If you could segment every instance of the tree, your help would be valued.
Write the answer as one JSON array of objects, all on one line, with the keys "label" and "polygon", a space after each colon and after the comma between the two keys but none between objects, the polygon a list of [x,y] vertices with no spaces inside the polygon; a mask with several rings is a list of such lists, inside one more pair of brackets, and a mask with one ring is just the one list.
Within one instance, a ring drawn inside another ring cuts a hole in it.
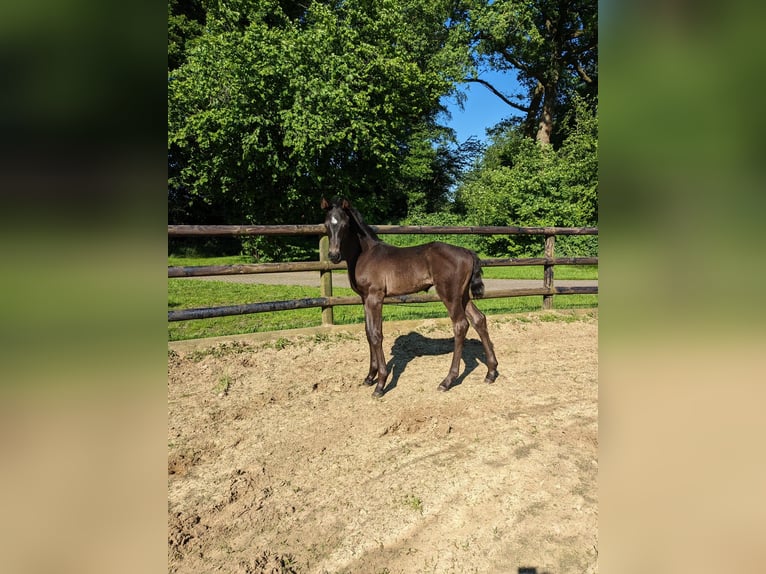
[{"label": "tree", "polygon": [[189,42],[203,33],[206,16],[206,11],[201,0],[168,0],[168,70],[174,70],[184,63]]},{"label": "tree", "polygon": [[[597,60],[597,2],[593,0],[476,0],[471,4],[469,23],[475,45],[474,75],[466,80],[483,84],[507,104],[525,114],[521,132],[544,145],[554,143],[556,126],[564,116],[574,95],[584,96],[592,105],[596,104],[598,75]],[[477,72],[482,66],[516,72],[520,84],[526,88],[526,93],[514,96],[508,95],[479,77]]]},{"label": "tree", "polygon": [[[580,97],[574,99],[572,109],[563,121],[568,135],[557,150],[550,146],[541,146],[518,130],[508,129],[496,132],[482,162],[468,177],[466,182],[458,191],[458,201],[467,212],[470,220],[477,225],[568,226],[592,226],[598,223],[598,123],[591,107]],[[539,238],[527,236],[498,236],[485,239],[481,248],[489,253],[498,256],[540,255]],[[564,254],[595,255],[597,243],[591,238],[566,237],[557,241],[557,251]]]},{"label": "tree", "polygon": [[[597,195],[598,188],[597,53],[597,3],[592,0],[468,0],[467,25],[472,38],[473,69],[467,80],[483,84],[511,107],[524,113],[524,117],[505,120],[491,130],[491,143],[481,161],[468,175],[456,194],[458,206],[473,223],[482,225],[567,226],[589,226],[598,224]],[[539,255],[541,248],[538,237],[501,237],[483,238],[480,249],[497,256]],[[479,72],[486,67],[515,74],[526,93],[509,95],[479,77]],[[566,237],[557,242],[557,252],[575,254],[595,254],[598,246],[594,238]]]},{"label": "tree", "polygon": [[[421,205],[425,197],[417,194],[430,180],[439,191],[449,187],[444,149],[430,145],[444,136],[435,127],[441,97],[450,92],[465,70],[465,59],[459,60],[450,25],[454,4],[448,0],[350,0],[340,3],[314,2],[295,12],[295,4],[264,0],[242,0],[211,5],[206,14],[205,30],[187,45],[182,64],[169,73],[169,198],[185,203],[175,213],[194,214],[229,222],[289,223],[313,221],[320,195],[351,194],[370,219],[403,217],[411,206]],[[428,208],[438,203],[439,192],[427,192],[424,205]]]}]

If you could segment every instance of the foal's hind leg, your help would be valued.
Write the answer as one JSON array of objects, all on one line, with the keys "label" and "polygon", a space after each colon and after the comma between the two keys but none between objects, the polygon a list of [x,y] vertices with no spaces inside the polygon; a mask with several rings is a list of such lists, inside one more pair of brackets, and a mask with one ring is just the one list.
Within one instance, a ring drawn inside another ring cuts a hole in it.
[{"label": "foal's hind leg", "polygon": [[486,383],[491,383],[495,381],[499,374],[497,370],[498,363],[495,355],[493,346],[488,333],[486,317],[475,305],[471,300],[466,305],[466,314],[469,321],[474,328],[479,334],[485,353],[488,370],[485,380]]},{"label": "foal's hind leg", "polygon": [[438,387],[438,390],[445,391],[449,389],[459,374],[460,365],[465,338],[469,325],[464,315],[463,318],[453,319],[454,345],[454,349],[451,366],[447,376]]},{"label": "foal's hind leg", "polygon": [[466,318],[465,307],[468,298],[467,293],[463,297],[459,296],[448,299],[442,296],[442,299],[449,312],[450,317],[453,323],[454,341],[454,348],[451,366],[448,375],[437,388],[440,391],[445,391],[449,389],[459,374],[460,365],[464,343],[469,324]]}]

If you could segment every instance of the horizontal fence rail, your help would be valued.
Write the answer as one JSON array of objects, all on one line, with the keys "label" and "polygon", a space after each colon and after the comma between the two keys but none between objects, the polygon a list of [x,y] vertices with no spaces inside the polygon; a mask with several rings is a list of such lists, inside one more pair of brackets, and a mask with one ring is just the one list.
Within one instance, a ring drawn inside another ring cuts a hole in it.
[{"label": "horizontal fence rail", "polygon": [[[355,305],[362,305],[361,297],[356,296],[346,297],[322,297],[270,302],[255,303],[207,308],[188,309],[168,312],[168,318],[170,322],[248,314],[310,308],[322,308],[334,306]],[[547,295],[593,294],[597,292],[594,287],[556,287],[551,289],[539,288],[524,288],[492,291],[486,293],[481,299],[508,297]],[[442,301],[437,295],[412,295],[393,296],[384,298],[384,304],[430,303]]]},{"label": "horizontal fence rail", "polygon": [[[344,270],[348,268],[345,262],[335,264],[328,262],[294,262],[290,263],[243,264],[208,266],[196,266],[186,267],[178,266],[168,267],[168,278],[232,275],[269,273]],[[481,267],[518,266],[565,265],[598,265],[598,257],[559,257],[557,258],[518,258],[496,259],[481,259]]]},{"label": "horizontal fence rail", "polygon": [[[527,227],[505,226],[407,226],[385,225],[369,225],[375,232],[381,234],[430,234],[507,235],[598,235],[598,227]],[[323,223],[316,225],[271,225],[249,226],[225,225],[168,225],[168,237],[215,236],[283,235],[324,235],[327,231]]]},{"label": "horizontal fence rail", "polygon": [[343,270],[347,268],[345,263],[333,264],[329,262],[295,262],[291,263],[280,263],[246,264],[210,266],[178,267],[168,267],[168,278],[228,275],[257,274],[264,273],[318,271]]},{"label": "horizontal fence rail", "polygon": [[[328,258],[329,243],[324,225],[259,225],[247,226],[225,225],[168,225],[168,237],[277,235],[321,235],[319,245],[320,261],[182,267],[168,267],[168,278],[177,278],[305,271],[320,271],[320,297],[168,311],[169,322],[309,308],[322,308],[322,324],[333,324],[332,308],[337,306],[362,304],[360,296],[338,297],[332,295],[332,271],[347,269],[345,261],[334,265]],[[491,235],[540,235],[545,237],[545,257],[521,258],[492,258],[480,260],[483,267],[513,266],[544,266],[543,287],[504,289],[485,292],[483,299],[528,296],[543,296],[543,309],[551,309],[554,295],[598,294],[598,286],[584,286],[556,287],[553,283],[553,270],[556,265],[598,265],[598,257],[554,257],[555,236],[560,235],[598,235],[598,227],[575,227],[415,226],[370,225],[378,234],[424,234],[435,235],[452,234]],[[427,303],[441,301],[436,294],[414,294],[384,298],[385,304]]]}]

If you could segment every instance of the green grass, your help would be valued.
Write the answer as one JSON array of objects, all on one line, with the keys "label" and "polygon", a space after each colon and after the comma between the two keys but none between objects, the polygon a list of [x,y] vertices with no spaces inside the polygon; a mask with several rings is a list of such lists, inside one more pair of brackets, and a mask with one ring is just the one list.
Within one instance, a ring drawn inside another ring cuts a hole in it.
[{"label": "green grass", "polygon": [[404,503],[407,506],[421,514],[423,513],[423,502],[421,498],[414,495],[410,495],[405,498]]},{"label": "green grass", "polygon": [[227,374],[220,378],[214,390],[215,394],[222,396],[227,395],[232,383],[232,378]]},{"label": "green grass", "polygon": [[[512,266],[510,267],[485,267],[482,269],[484,278],[505,279],[543,279],[543,266]],[[579,279],[598,279],[598,266],[588,266],[556,265],[554,269],[554,279],[561,279],[570,280]]]},{"label": "green grass", "polygon": [[[170,255],[168,259],[168,266],[200,266],[223,265],[251,264],[256,262],[251,256],[239,255],[216,257],[193,257]],[[543,279],[543,266],[512,266],[510,267],[483,267],[483,277],[503,279]],[[598,279],[598,266],[575,266],[557,265],[555,269],[555,277],[559,279]]]},{"label": "green grass", "polygon": [[[168,284],[168,310],[317,297],[321,294],[318,288],[309,287],[245,284],[189,279],[169,279]],[[313,308],[197,320],[173,322],[168,323],[168,340],[179,340],[317,326],[321,325],[321,309]],[[385,321],[447,317],[447,311],[442,303],[384,305],[383,316]],[[486,314],[522,313],[541,309],[542,296],[488,299],[476,300],[477,306]],[[598,295],[569,295],[554,297],[554,309],[592,308],[598,305]],[[339,324],[363,323],[364,319],[363,308],[359,305],[334,307],[334,323]],[[350,289],[334,288],[333,295],[340,296],[354,295]]]},{"label": "green grass", "polygon": [[[260,285],[186,279],[170,279],[168,283],[168,310],[320,297],[320,289],[311,287]],[[168,323],[168,340],[178,340],[316,326],[321,325],[321,309],[300,309],[294,310]],[[384,305],[384,321],[447,317],[446,308],[440,303]],[[541,309],[542,296],[477,300],[476,304],[486,314],[522,313]],[[519,267],[489,267],[484,269],[484,277],[503,279],[542,279],[544,269],[540,266],[523,266]],[[232,265],[253,262],[251,257],[239,255],[213,258],[168,256],[168,266]],[[592,308],[598,306],[598,295],[569,295],[554,297],[554,309]],[[598,279],[598,266],[556,266],[555,279]],[[334,307],[334,323],[339,324],[351,324],[364,322],[363,307],[355,305]],[[337,296],[355,295],[350,289],[335,288],[332,293]]]},{"label": "green grass", "polygon": [[249,256],[241,255],[214,257],[192,257],[173,255],[168,255],[168,266],[200,266],[223,265],[251,264],[255,262],[253,258]]},{"label": "green grass", "polygon": [[[296,299],[319,296],[319,288],[231,283],[190,279],[169,279],[168,284],[168,310]],[[176,340],[296,328],[321,324],[321,309],[300,309],[296,310],[176,322],[168,323],[169,340]]]}]

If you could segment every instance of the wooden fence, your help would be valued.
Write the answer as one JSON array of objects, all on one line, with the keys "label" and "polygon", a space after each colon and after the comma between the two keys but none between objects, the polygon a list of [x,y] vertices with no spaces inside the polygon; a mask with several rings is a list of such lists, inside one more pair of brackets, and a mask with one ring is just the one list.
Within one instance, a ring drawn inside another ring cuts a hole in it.
[{"label": "wooden fence", "polygon": [[[319,235],[319,261],[309,262],[273,263],[189,267],[168,267],[168,278],[214,276],[299,271],[318,271],[320,275],[320,297],[290,300],[168,311],[168,322],[307,308],[322,308],[322,324],[333,325],[333,306],[362,304],[359,296],[337,297],[332,295],[332,270],[346,269],[345,261],[335,265],[328,260],[329,241],[324,224],[313,225],[214,226],[168,225],[168,237],[274,235]],[[559,265],[598,265],[598,257],[554,257],[556,236],[573,235],[598,235],[598,229],[594,227],[522,227],[392,226],[370,226],[379,234],[463,234],[486,235],[544,235],[544,257],[532,258],[505,258],[480,260],[483,267],[504,266],[544,266],[543,287],[521,288],[486,291],[483,298],[517,297],[542,295],[542,309],[551,309],[554,295],[598,294],[598,286],[580,286],[558,287],[554,285],[554,266]],[[383,303],[420,303],[441,301],[436,294],[413,294],[386,298]]]}]

